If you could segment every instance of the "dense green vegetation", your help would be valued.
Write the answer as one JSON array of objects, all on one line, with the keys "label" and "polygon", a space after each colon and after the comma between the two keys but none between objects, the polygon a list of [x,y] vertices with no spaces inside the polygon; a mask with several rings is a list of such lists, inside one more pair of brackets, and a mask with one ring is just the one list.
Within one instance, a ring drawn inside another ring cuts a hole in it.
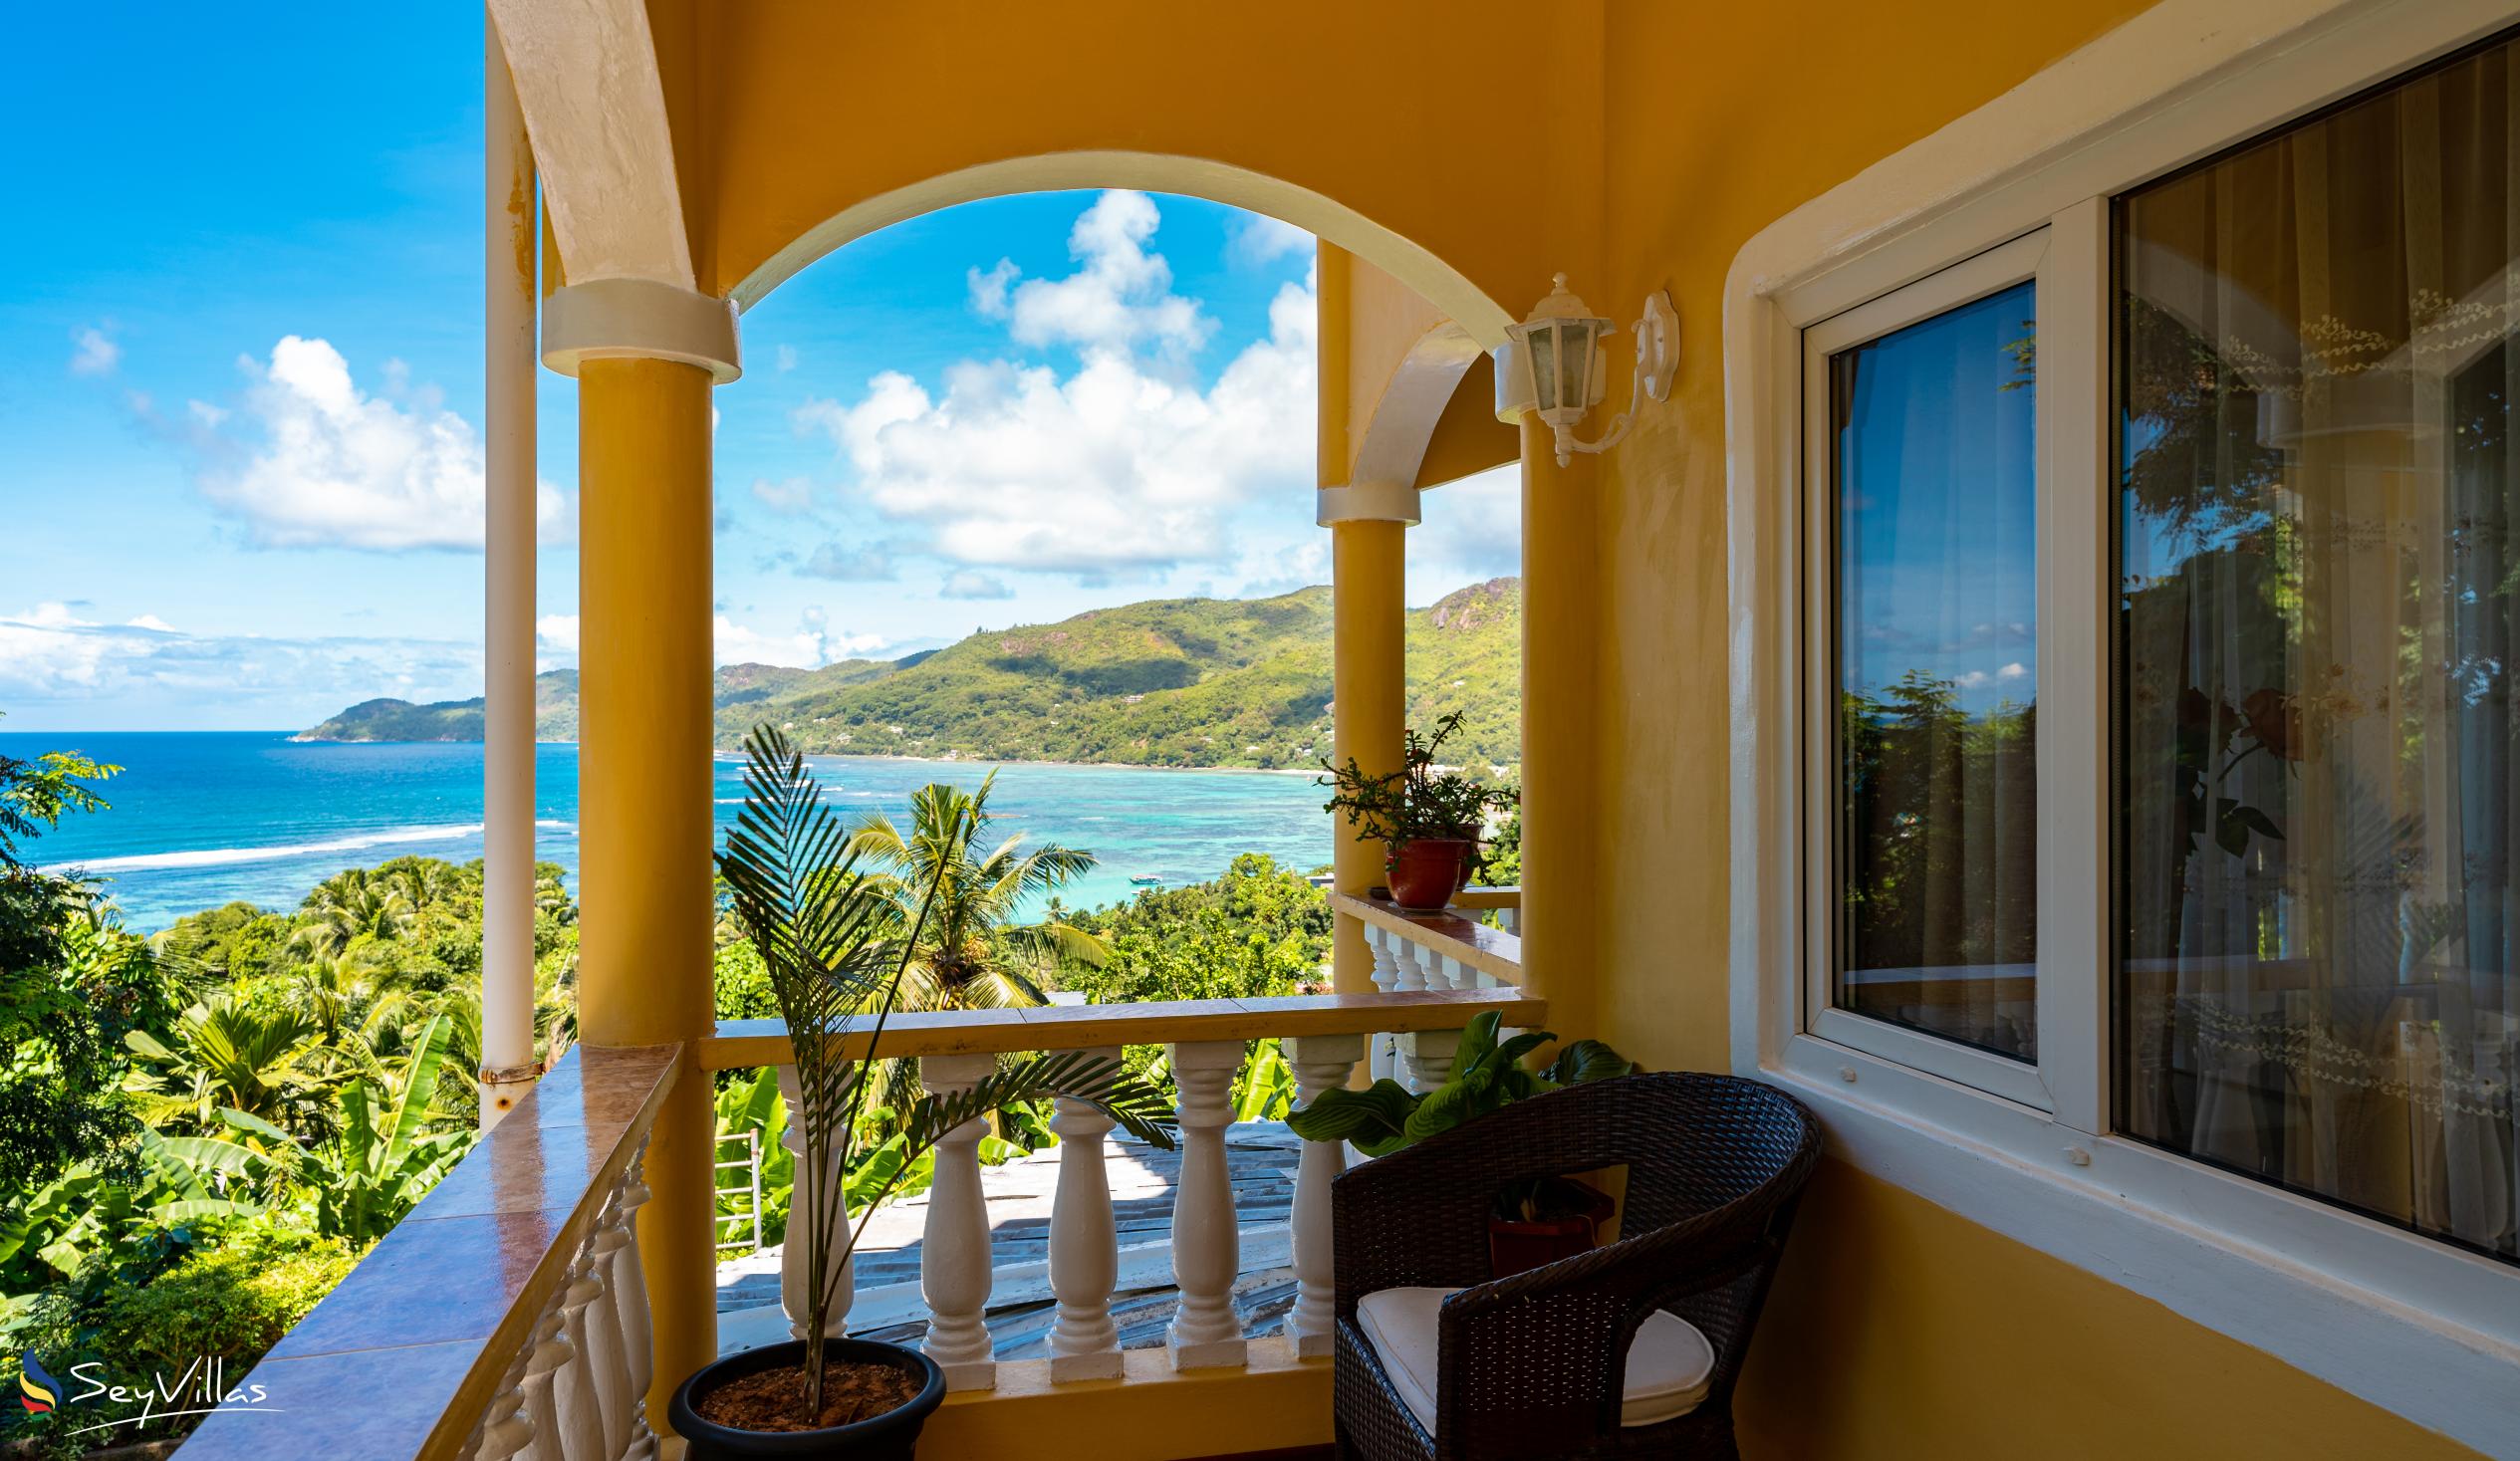
[{"label": "dense green vegetation", "polygon": [[[1274,599],[1157,601],[1090,611],[1054,624],[976,633],[947,648],[895,661],[850,660],[810,672],[759,665],[730,665],[717,672],[718,741],[730,750],[754,722],[775,722],[809,752],[1202,767],[1309,768],[1329,753],[1331,721],[1331,591],[1314,587]],[[1456,711],[1464,718],[1450,749],[1475,769],[1519,764],[1520,581],[1503,579],[1467,588],[1408,617],[1409,719],[1422,725]],[[309,738],[341,740],[478,739],[482,703],[477,699],[417,706],[398,700],[366,701],[304,734]],[[538,678],[538,734],[547,739],[574,739],[577,709],[575,673],[557,670]]]},{"label": "dense green vegetation", "polygon": [[[481,866],[406,856],[328,877],[291,910],[237,902],[191,914],[150,940],[128,932],[97,885],[36,870],[26,847],[64,816],[105,811],[101,789],[116,770],[64,755],[24,763],[0,756],[0,1354],[36,1354],[56,1377],[93,1362],[124,1384],[213,1358],[238,1378],[460,1159],[475,1137]],[[1054,894],[1091,854],[1026,845],[987,824],[985,792],[914,799],[907,824],[861,828],[872,876],[909,879],[941,858],[958,861],[958,912],[922,957],[932,972],[919,999],[942,1007],[1076,989],[1095,1002],[1292,993],[1323,978],[1331,918],[1319,888],[1263,855],[1243,855],[1213,883],[1144,892],[1119,908],[1064,910]],[[721,1156],[762,1155],[761,1242],[781,1241],[793,1192],[793,1162],[778,1140],[787,1118],[770,1072],[724,1074],[717,1096]],[[540,868],[536,930],[538,1028],[546,1061],[573,1042],[578,913],[555,865]],[[97,1417],[9,1413],[0,1440],[36,1457],[182,1433],[190,1419],[122,1426],[74,1444],[65,1432]],[[728,1017],[776,1013],[761,957],[726,919],[716,953],[717,1010]],[[901,1157],[886,1123],[911,1088],[895,1079],[866,1114],[872,1138],[847,1184],[852,1195],[877,1191]],[[1293,1082],[1274,1046],[1259,1047],[1234,1092],[1245,1118],[1284,1113]],[[1042,1109],[1005,1108],[982,1156],[992,1162],[1053,1140]],[[721,1237],[752,1239],[749,1176],[723,1177]],[[1018,919],[1016,890],[1053,893],[1045,917]],[[1160,1049],[1130,1051],[1131,1069],[1161,1080]],[[914,1192],[928,1179],[921,1156],[899,1185]]]}]

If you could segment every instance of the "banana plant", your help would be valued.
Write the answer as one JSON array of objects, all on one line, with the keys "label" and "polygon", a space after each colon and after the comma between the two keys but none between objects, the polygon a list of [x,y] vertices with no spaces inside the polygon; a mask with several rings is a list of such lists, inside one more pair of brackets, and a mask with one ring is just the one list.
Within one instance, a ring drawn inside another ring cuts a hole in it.
[{"label": "banana plant", "polygon": [[1308,1141],[1345,1140],[1370,1157],[1386,1155],[1520,1099],[1571,1085],[1631,1075],[1637,1068],[1604,1043],[1589,1039],[1568,1044],[1549,1068],[1538,1073],[1525,1069],[1522,1058],[1557,1038],[1548,1031],[1527,1032],[1500,1041],[1501,1014],[1491,1009],[1472,1018],[1456,1050],[1451,1080],[1432,1091],[1418,1095],[1386,1077],[1364,1091],[1336,1089],[1321,1093],[1308,1106],[1287,1116],[1289,1127]]},{"label": "banana plant", "polygon": [[[960,1094],[926,1094],[902,1110],[895,1130],[877,1145],[882,1161],[862,1162],[862,1120],[874,1082],[850,1079],[856,1063],[879,1060],[885,1024],[902,999],[903,982],[922,948],[950,862],[939,861],[925,878],[911,917],[886,893],[890,880],[860,875],[861,843],[840,826],[802,755],[781,731],[765,722],[745,738],[744,804],[716,859],[735,914],[760,952],[792,1042],[800,1099],[788,1117],[802,1124],[804,1155],[787,1241],[807,1243],[803,1420],[810,1426],[822,1410],[826,1330],[839,1276],[878,1206],[932,1163],[932,1152],[946,1133],[1007,1104],[1061,1095],[1093,1104],[1134,1135],[1167,1150],[1175,1145],[1173,1117],[1164,1096],[1112,1059],[1075,1052],[1018,1058]],[[811,1173],[835,1170],[860,1177],[854,1192],[840,1204],[819,1202]],[[948,840],[967,839],[968,805],[952,812],[956,825],[942,830]]]}]

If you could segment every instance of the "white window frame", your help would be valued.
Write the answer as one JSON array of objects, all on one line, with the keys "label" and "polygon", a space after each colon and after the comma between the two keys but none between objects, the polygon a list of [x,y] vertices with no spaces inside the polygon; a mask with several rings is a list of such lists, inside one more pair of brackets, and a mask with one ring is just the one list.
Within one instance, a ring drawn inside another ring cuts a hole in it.
[{"label": "white window frame", "polygon": [[[1837,965],[1839,726],[1831,715],[1805,716],[1805,1030],[1826,1043],[1858,1050],[2046,1111],[2057,1110],[2060,1080],[2082,1074],[2075,1048],[2093,1038],[2088,981],[2104,973],[2098,961],[2068,955],[2045,931],[2050,914],[2073,918],[2068,902],[2089,899],[2089,888],[2041,876],[2037,897],[2041,934],[2035,968],[2040,1060],[2032,1065],[1840,1007],[1836,1000]],[[2013,239],[1801,329],[1803,367],[1804,705],[1836,703],[1837,545],[1828,527],[1839,514],[1830,435],[1831,360],[1838,354],[2024,283],[2032,284],[2041,342],[2065,272],[2087,261],[2080,250],[2053,248],[2053,225]],[[2034,409],[2034,515],[2039,553],[2036,616],[2041,636],[2036,694],[2069,693],[2079,667],[2052,666],[2045,635],[2060,615],[2089,614],[2089,602],[2068,605],[2066,592],[2084,585],[2051,573],[2050,555],[2053,519],[2072,508],[2052,500],[2062,486],[2088,487],[2087,474],[2068,469],[2073,442],[2098,429],[2080,359],[2070,350],[2057,362],[2042,348]],[[2069,866],[2094,809],[2049,806],[2048,766],[2069,764],[2082,738],[2072,715],[2042,713],[2038,731],[2040,867]],[[2068,372],[2063,381],[2049,379],[2051,365]]]},{"label": "white window frame", "polygon": [[[2107,561],[2117,503],[2108,445],[2109,199],[2520,23],[2520,0],[2166,0],[2013,90],[1777,220],[1739,251],[1725,290],[1732,741],[1731,1037],[1734,1069],[1787,1087],[1814,1106],[1837,1157],[2486,1453],[2520,1458],[2520,1269],[2109,1131],[2108,910],[2091,889],[2110,875],[2107,675],[2067,674],[2068,666],[2110,665]],[[1827,856],[1834,814],[1815,797],[1804,705],[1811,688],[1806,331],[2045,228],[2040,280],[2039,1004],[2043,1105],[1966,1064],[1942,1066],[1841,1023],[1813,996],[1812,863]]]}]

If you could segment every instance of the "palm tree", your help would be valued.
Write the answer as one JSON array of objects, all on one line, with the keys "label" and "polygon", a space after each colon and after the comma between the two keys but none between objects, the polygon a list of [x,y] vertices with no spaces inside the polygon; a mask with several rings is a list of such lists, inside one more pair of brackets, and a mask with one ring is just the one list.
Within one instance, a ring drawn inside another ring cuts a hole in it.
[{"label": "palm tree", "polygon": [[973,794],[944,783],[931,783],[913,794],[908,835],[881,812],[863,818],[850,841],[850,854],[869,858],[887,870],[864,874],[891,905],[899,928],[912,927],[921,897],[932,885],[935,897],[901,988],[901,1008],[915,1010],[996,1008],[1047,1003],[1037,977],[1070,962],[1101,966],[1111,953],[1105,940],[1054,916],[1032,923],[1011,922],[1016,908],[1027,895],[1054,892],[1097,865],[1093,853],[1052,844],[1024,852],[1022,834],[1011,835],[983,853],[994,770]]},{"label": "palm tree", "polygon": [[315,886],[301,906],[313,919],[297,932],[294,939],[321,953],[338,953],[363,934],[381,939],[397,938],[416,917],[411,900],[388,878],[372,877],[368,869],[345,869]]},{"label": "palm tree", "polygon": [[331,1077],[320,1069],[321,1031],[314,1015],[303,1009],[245,1004],[223,990],[179,1015],[166,1042],[137,1029],[126,1035],[126,1044],[140,1058],[127,1080],[140,1118],[152,1127],[213,1130],[221,1124],[221,1108],[233,1108],[304,1135],[329,1130]]}]

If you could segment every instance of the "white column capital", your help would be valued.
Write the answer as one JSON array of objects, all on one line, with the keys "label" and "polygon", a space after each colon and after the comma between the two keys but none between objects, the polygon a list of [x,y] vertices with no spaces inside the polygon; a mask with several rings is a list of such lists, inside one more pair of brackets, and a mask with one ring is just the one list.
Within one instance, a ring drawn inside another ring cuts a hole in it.
[{"label": "white column capital", "polygon": [[1422,521],[1420,493],[1414,486],[1398,483],[1363,483],[1317,488],[1317,524],[1326,528],[1343,522],[1366,521],[1390,521],[1412,526]]},{"label": "white column capital", "polygon": [[542,355],[544,364],[563,375],[578,376],[585,361],[599,359],[659,359],[708,368],[717,384],[729,383],[742,375],[734,302],[654,279],[625,277],[590,280],[560,288],[544,303]]}]

